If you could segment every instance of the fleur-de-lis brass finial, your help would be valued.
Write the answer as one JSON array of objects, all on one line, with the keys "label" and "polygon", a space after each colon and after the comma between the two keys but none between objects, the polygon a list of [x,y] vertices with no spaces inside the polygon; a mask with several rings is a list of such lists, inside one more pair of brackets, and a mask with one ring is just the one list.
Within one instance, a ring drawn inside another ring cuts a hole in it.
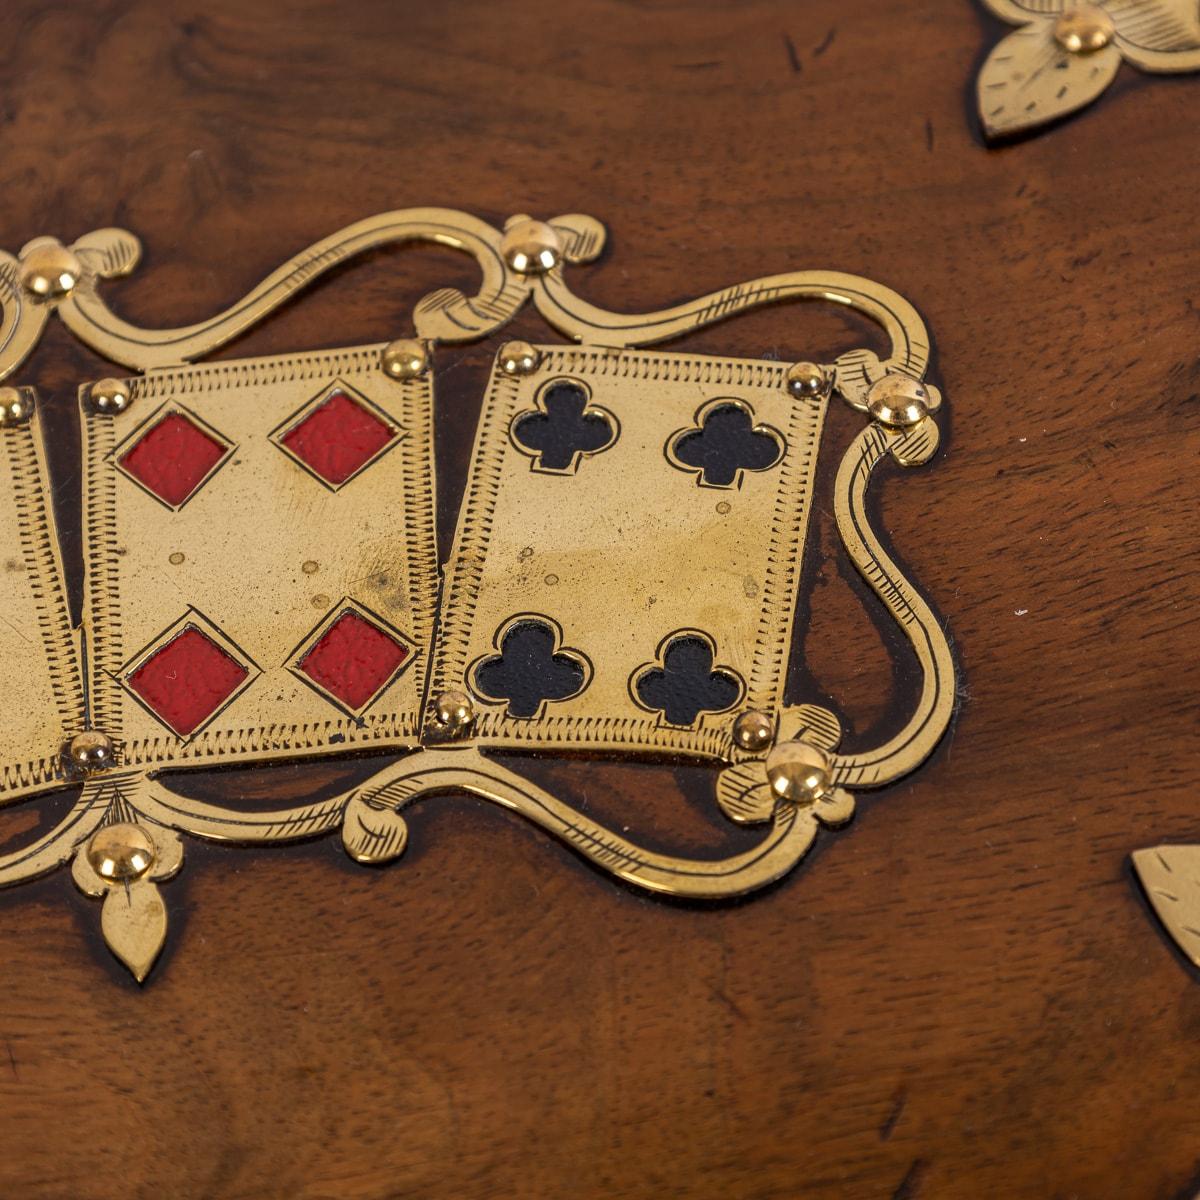
[{"label": "fleur-de-lis brass finial", "polygon": [[977,83],[978,107],[985,136],[992,140],[1013,136],[1059,119],[1082,108],[1098,98],[1115,77],[1123,60],[1148,73],[1176,73],[1200,70],[1200,1],[1190,0],[982,0],[988,9],[1001,18],[1021,27],[996,44],[981,69]]}]

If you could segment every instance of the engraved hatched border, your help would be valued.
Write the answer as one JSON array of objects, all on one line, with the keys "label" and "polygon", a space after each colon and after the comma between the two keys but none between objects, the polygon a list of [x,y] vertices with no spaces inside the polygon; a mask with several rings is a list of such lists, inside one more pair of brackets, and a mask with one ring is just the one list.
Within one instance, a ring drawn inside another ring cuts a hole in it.
[{"label": "engraved hatched border", "polygon": [[117,570],[117,518],[116,495],[117,473],[107,462],[117,442],[114,422],[94,415],[89,421],[87,386],[82,387],[79,394],[85,448],[84,533],[86,580],[85,625],[91,657],[88,726],[104,730],[117,728],[121,700],[118,679],[121,665],[122,619]]},{"label": "engraved hatched border", "polygon": [[790,453],[785,455],[776,492],[755,651],[749,675],[746,706],[776,713],[782,704],[787,662],[793,637],[797,590],[811,511],[811,497],[828,399],[797,401],[790,410],[788,442]]},{"label": "engraved hatched border", "polygon": [[442,606],[442,619],[434,659],[432,692],[436,694],[463,685],[485,560],[489,543],[504,461],[510,444],[506,432],[516,409],[519,393],[519,380],[493,370],[472,455],[473,464],[462,506],[458,533],[455,539]]},{"label": "engraved hatched border", "polygon": [[184,392],[195,395],[254,386],[266,386],[348,373],[373,373],[379,370],[380,356],[384,343],[368,346],[304,353],[270,358],[222,362],[193,367],[155,369],[142,376],[131,377],[128,381],[134,398],[167,399]]}]

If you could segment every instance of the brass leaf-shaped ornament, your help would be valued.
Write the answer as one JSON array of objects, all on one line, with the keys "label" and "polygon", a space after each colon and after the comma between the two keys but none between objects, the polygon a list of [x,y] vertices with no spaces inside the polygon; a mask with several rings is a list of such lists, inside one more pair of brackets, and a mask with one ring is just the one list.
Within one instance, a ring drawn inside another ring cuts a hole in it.
[{"label": "brass leaf-shaped ornament", "polygon": [[1001,18],[1019,24],[1027,21],[1034,17],[1062,13],[1067,0],[983,0],[984,5]]},{"label": "brass leaf-shaped ornament", "polygon": [[780,724],[787,739],[805,741],[827,751],[834,751],[842,739],[842,730],[838,717],[828,709],[814,704],[804,704],[784,709]]},{"label": "brass leaf-shaped ornament", "polygon": [[865,412],[867,408],[867,396],[871,385],[886,374],[887,369],[876,354],[868,349],[856,349],[839,355],[834,365],[834,380],[837,391],[852,407]]},{"label": "brass leaf-shaped ornament", "polygon": [[17,278],[19,267],[18,260],[12,255],[0,250],[0,305],[5,307],[15,304],[19,297]]},{"label": "brass leaf-shaped ornament", "polygon": [[1157,915],[1180,949],[1195,966],[1200,967],[1200,845],[1167,845],[1137,851],[1132,855],[1133,865],[1148,898]]},{"label": "brass leaf-shaped ornament", "polygon": [[381,807],[366,800],[360,795],[356,795],[347,804],[342,829],[343,844],[348,854],[357,862],[368,865],[381,865],[392,861],[401,856],[406,848],[408,834],[406,822],[400,814],[391,807]]},{"label": "brass leaf-shaped ornament", "polygon": [[130,971],[140,984],[145,980],[164,943],[167,929],[167,913],[157,885],[151,880],[144,878],[110,889],[103,903],[101,926],[105,942],[116,956]]},{"label": "brass leaf-shaped ornament", "polygon": [[155,844],[156,858],[150,877],[157,881],[165,881],[177,875],[183,865],[184,851],[182,840],[177,832],[162,826],[152,826],[149,831]]},{"label": "brass leaf-shaped ornament", "polygon": [[133,234],[120,228],[107,227],[84,234],[72,246],[72,250],[101,278],[115,278],[130,274],[141,259],[142,251],[141,241]]},{"label": "brass leaf-shaped ornament", "polygon": [[905,432],[903,437],[892,445],[891,452],[898,463],[903,467],[915,467],[928,462],[936,452],[940,441],[939,427],[934,419],[927,416]]},{"label": "brass leaf-shaped ornament", "polygon": [[770,820],[777,800],[767,781],[764,764],[761,759],[753,759],[724,769],[718,777],[716,788],[718,805],[729,819],[740,824],[757,824]]},{"label": "brass leaf-shaped ornament", "polygon": [[[716,791],[719,806],[728,818],[740,824],[760,824],[772,819],[778,799],[768,783],[764,758],[746,758],[723,770],[718,777]],[[842,737],[841,723],[833,712],[815,703],[784,707],[780,715],[779,726],[781,740],[801,740],[829,752],[835,751]],[[828,818],[818,809],[815,813],[829,824],[840,823],[837,815],[843,807],[840,803],[829,808]],[[854,810],[850,800],[850,814]]]},{"label": "brass leaf-shaped ornament", "polygon": [[1110,11],[1116,26],[1116,43],[1127,61],[1145,71],[1159,73],[1173,73],[1200,69],[1200,0],[1138,0],[1134,3],[1112,6]]},{"label": "brass leaf-shaped ornament", "polygon": [[592,261],[603,251],[607,235],[604,225],[595,218],[585,214],[569,214],[552,218],[551,225],[563,243],[563,256],[569,263],[584,263]]},{"label": "brass leaf-shaped ornament", "polygon": [[82,893],[93,898],[103,897],[109,889],[110,884],[99,876],[90,862],[86,850],[86,844],[82,844],[76,851],[71,866],[73,881]]},{"label": "brass leaf-shaped ornament", "polygon": [[1071,54],[1055,40],[1053,19],[1039,19],[1007,35],[990,53],[978,77],[977,92],[980,116],[986,136],[993,139],[1006,137],[1066,116],[1094,101],[1113,80],[1121,64],[1121,52],[1114,43],[1087,54]]},{"label": "brass leaf-shaped ornament", "polygon": [[855,801],[852,795],[843,788],[835,788],[815,802],[812,809],[814,816],[828,827],[836,828],[846,824],[853,818],[855,810]]}]

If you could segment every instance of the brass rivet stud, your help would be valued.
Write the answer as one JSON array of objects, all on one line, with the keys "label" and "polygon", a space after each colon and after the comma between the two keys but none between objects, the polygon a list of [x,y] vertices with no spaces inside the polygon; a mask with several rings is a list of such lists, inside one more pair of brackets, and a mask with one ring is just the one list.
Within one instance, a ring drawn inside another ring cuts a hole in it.
[{"label": "brass rivet stud", "polygon": [[124,381],[113,378],[105,378],[92,385],[89,396],[92,407],[98,413],[105,415],[115,415],[124,411],[132,401],[131,389]]},{"label": "brass rivet stud", "polygon": [[930,393],[924,385],[911,377],[899,374],[889,374],[872,385],[867,394],[867,405],[870,415],[882,424],[896,428],[908,428],[920,422],[930,411]]},{"label": "brass rivet stud", "polygon": [[734,723],[733,730],[734,741],[741,749],[753,752],[764,750],[772,743],[775,732],[775,723],[769,715],[759,710],[747,710],[739,715]]},{"label": "brass rivet stud", "polygon": [[66,745],[63,752],[64,759],[69,769],[76,773],[89,774],[111,766],[115,757],[115,748],[112,739],[103,732],[96,730],[85,730],[73,736]]},{"label": "brass rivet stud", "polygon": [[820,748],[801,741],[789,741],[777,745],[766,758],[766,773],[770,787],[778,797],[800,803],[812,803],[829,787],[831,761],[829,755]]},{"label": "brass rivet stud", "polygon": [[25,423],[32,415],[33,405],[27,394],[23,393],[20,389],[12,387],[0,387],[0,426],[13,426]]},{"label": "brass rivet stud", "polygon": [[39,238],[31,242],[25,247],[20,260],[19,281],[24,289],[38,299],[47,300],[58,299],[68,294],[77,284],[83,272],[83,267],[77,256],[54,238]]},{"label": "brass rivet stud", "polygon": [[111,882],[130,882],[144,876],[153,866],[157,858],[155,844],[147,832],[139,826],[130,823],[118,822],[104,826],[93,835],[87,847],[87,860],[100,877]]},{"label": "brass rivet stud", "polygon": [[1083,54],[1092,53],[1110,45],[1115,35],[1115,25],[1110,15],[1096,4],[1082,3],[1067,8],[1057,19],[1054,26],[1054,37],[1060,47],[1072,54]]},{"label": "brass rivet stud", "polygon": [[408,380],[417,378],[425,374],[429,365],[429,354],[425,345],[420,339],[397,339],[385,346],[381,355],[381,366],[386,374],[397,380]]},{"label": "brass rivet stud", "polygon": [[498,361],[502,371],[510,376],[525,376],[533,373],[540,364],[541,356],[538,350],[528,342],[518,340],[505,343],[498,352]]},{"label": "brass rivet stud", "polygon": [[560,263],[562,255],[561,239],[551,225],[520,214],[507,222],[501,242],[501,253],[509,268],[520,274],[538,274],[551,270]]},{"label": "brass rivet stud", "polygon": [[786,385],[788,392],[796,398],[807,399],[817,399],[827,395],[830,390],[831,382],[825,370],[818,364],[810,362],[797,362],[790,367],[786,376]]},{"label": "brass rivet stud", "polygon": [[473,723],[475,718],[475,708],[472,699],[465,692],[457,690],[447,690],[436,697],[434,708],[434,716],[438,725],[453,736],[459,736],[465,733]]}]

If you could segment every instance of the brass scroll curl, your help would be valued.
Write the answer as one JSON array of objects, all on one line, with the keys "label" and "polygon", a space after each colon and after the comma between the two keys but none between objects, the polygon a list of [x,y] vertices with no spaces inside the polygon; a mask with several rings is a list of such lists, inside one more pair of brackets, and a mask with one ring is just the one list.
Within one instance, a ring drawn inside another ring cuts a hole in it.
[{"label": "brass scroll curl", "polygon": [[933,611],[886,552],[871,525],[866,501],[869,482],[875,469],[890,456],[906,467],[924,462],[936,451],[938,436],[936,423],[928,416],[914,428],[903,432],[872,425],[859,434],[844,456],[835,485],[835,515],[842,540],[852,562],[888,610],[911,645],[922,673],[922,689],[914,712],[903,728],[885,743],[868,751],[835,756],[833,770],[835,782],[847,788],[884,786],[915,769],[932,752],[949,724],[955,702],[954,667],[947,636]]},{"label": "brass scroll curl", "polygon": [[384,213],[359,221],[309,246],[283,264],[236,303],[205,321],[177,329],[147,330],[117,318],[98,293],[96,280],[132,270],[141,255],[137,238],[123,230],[109,229],[86,235],[72,247],[84,261],[95,265],[58,307],[59,314],[75,336],[112,361],[143,371],[192,361],[207,354],[244,332],[331,270],[357,256],[384,246],[420,240],[471,253],[484,273],[480,292],[470,299],[454,288],[439,289],[419,302],[413,319],[417,335],[434,340],[461,341],[482,337],[508,320],[524,302],[527,289],[522,280],[506,270],[499,251],[499,232],[476,217],[451,209],[415,208]]},{"label": "brass scroll curl", "polygon": [[[359,221],[316,242],[290,258],[232,306],[206,320],[181,328],[151,330],[117,317],[99,293],[100,282],[130,274],[141,260],[142,246],[135,234],[114,227],[89,232],[66,248],[53,238],[40,238],[28,244],[18,257],[0,253],[0,380],[16,370],[36,346],[49,316],[55,311],[78,339],[109,360],[142,371],[183,364],[203,357],[248,330],[328,272],[358,256],[384,246],[423,241],[471,254],[483,272],[479,293],[469,298],[456,288],[437,289],[417,303],[412,321],[418,338],[458,343],[483,337],[509,321],[526,301],[532,281],[508,269],[501,252],[501,232],[472,214],[445,208],[411,208],[384,213]],[[37,292],[37,267],[48,262],[50,287]]]},{"label": "brass scroll curl", "polygon": [[[560,266],[541,277],[531,295],[538,312],[553,328],[582,343],[610,347],[643,347],[682,337],[711,325],[763,307],[800,300],[828,302],[857,310],[881,326],[890,343],[890,352],[882,362],[869,350],[857,350],[841,356],[833,367],[839,392],[856,407],[865,409],[865,393],[871,384],[889,372],[897,372],[918,380],[924,378],[930,363],[931,339],[919,312],[903,295],[876,281],[849,273],[821,270],[793,271],[740,283],[669,308],[641,314],[616,313],[588,303],[569,290]],[[586,245],[603,239],[603,227],[591,217],[570,215],[551,222],[564,242]]]},{"label": "brass scroll curl", "polygon": [[811,813],[795,806],[781,806],[766,839],[749,851],[721,860],[693,860],[660,854],[639,847],[628,838],[593,821],[554,795],[468,746],[454,749],[427,749],[384,768],[364,784],[321,802],[274,812],[241,813],[181,797],[153,780],[139,784],[130,801],[148,820],[203,839],[254,844],[311,838],[341,825],[344,845],[354,860],[375,866],[397,859],[407,846],[407,828],[401,812],[419,801],[437,796],[467,793],[517,813],[560,840],[591,863],[633,885],[653,892],[697,899],[719,899],[745,894],[784,876],[801,858],[815,837],[817,822]]},{"label": "brass scroll curl", "polygon": [[722,860],[700,860],[672,857],[643,849],[620,834],[588,819],[579,811],[514,772],[471,749],[426,751],[410,762],[401,762],[349,796],[342,836],[348,852],[359,862],[380,864],[401,853],[407,840],[400,812],[415,801],[440,794],[465,792],[516,812],[565,843],[586,860],[621,879],[646,891],[696,899],[721,899],[745,894],[783,877],[812,845],[817,823],[811,814],[791,806],[780,806],[768,836],[754,849]]},{"label": "brass scroll curl", "polygon": [[545,276],[532,296],[539,312],[551,326],[583,343],[617,347],[647,346],[685,336],[707,326],[765,306],[799,300],[821,300],[852,308],[878,322],[891,342],[891,351],[882,368],[899,371],[916,378],[923,377],[929,364],[930,341],[924,324],[913,305],[893,290],[864,277],[832,271],[799,271],[764,277],[723,289],[671,308],[647,314],[620,314],[598,308],[571,293],[558,270]]}]

